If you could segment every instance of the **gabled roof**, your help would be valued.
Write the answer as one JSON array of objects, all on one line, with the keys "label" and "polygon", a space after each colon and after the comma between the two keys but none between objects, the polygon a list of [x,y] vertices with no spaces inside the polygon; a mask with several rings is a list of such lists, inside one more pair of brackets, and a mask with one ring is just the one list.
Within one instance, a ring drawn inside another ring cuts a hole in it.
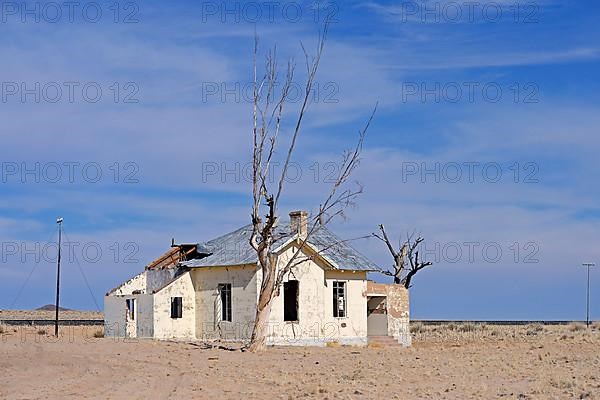
[{"label": "gabled roof", "polygon": [[[232,232],[201,244],[202,248],[211,253],[207,257],[181,262],[181,265],[193,268],[216,266],[226,266],[256,264],[257,260],[256,252],[250,245],[249,241],[252,231],[252,225],[249,224]],[[308,244],[335,268],[340,270],[371,271],[380,270],[380,268],[348,244],[348,241],[342,240],[325,227],[321,227],[311,235]],[[289,225],[284,225],[277,228],[275,235],[278,239],[273,245],[273,249],[281,247],[294,237]]]}]

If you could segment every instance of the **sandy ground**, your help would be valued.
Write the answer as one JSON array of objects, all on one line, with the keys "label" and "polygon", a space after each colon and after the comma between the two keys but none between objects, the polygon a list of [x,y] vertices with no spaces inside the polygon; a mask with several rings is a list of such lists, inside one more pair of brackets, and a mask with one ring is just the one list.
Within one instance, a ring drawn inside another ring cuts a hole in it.
[{"label": "sandy ground", "polygon": [[260,354],[205,348],[198,344],[141,340],[119,340],[93,337],[98,327],[65,327],[59,341],[34,328],[3,327],[0,342],[0,398],[5,399],[253,399],[296,399],[300,398],[337,399],[600,399],[600,325],[587,331],[578,326],[553,327],[531,326],[522,327],[462,326],[425,327],[414,325],[414,347],[408,348],[381,347],[271,348]]}]

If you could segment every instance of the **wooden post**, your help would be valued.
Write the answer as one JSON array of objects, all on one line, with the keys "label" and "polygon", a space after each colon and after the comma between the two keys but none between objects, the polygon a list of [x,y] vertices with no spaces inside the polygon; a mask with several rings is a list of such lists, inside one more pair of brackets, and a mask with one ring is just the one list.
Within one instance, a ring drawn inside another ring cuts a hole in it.
[{"label": "wooden post", "polygon": [[61,252],[62,228],[63,218],[58,218],[57,223],[59,226],[59,237],[58,246],[57,269],[57,274],[56,291],[55,314],[55,336],[58,337],[59,305],[60,283],[60,274]]}]

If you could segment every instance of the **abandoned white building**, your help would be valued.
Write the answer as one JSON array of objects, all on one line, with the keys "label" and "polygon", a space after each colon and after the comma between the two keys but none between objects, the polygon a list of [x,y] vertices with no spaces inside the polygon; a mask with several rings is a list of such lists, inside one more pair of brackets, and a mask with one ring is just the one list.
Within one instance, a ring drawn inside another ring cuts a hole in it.
[{"label": "abandoned white building", "polygon": [[[247,225],[233,232],[201,244],[172,245],[170,250],[147,266],[144,271],[105,295],[105,336],[110,337],[201,340],[247,340],[251,335],[261,281],[261,274],[256,255],[248,242],[253,226]],[[273,301],[266,343],[274,345],[323,345],[329,342],[363,345],[372,340],[396,341],[404,345],[410,345],[408,292],[400,285],[386,285],[367,281],[367,273],[380,269],[347,243],[341,240],[325,227],[320,227],[302,249],[304,257],[302,263],[294,267],[280,289],[280,294]],[[290,222],[278,227],[280,239],[274,245],[280,266],[297,249],[299,238],[307,232],[307,213],[302,211],[290,212]]]}]

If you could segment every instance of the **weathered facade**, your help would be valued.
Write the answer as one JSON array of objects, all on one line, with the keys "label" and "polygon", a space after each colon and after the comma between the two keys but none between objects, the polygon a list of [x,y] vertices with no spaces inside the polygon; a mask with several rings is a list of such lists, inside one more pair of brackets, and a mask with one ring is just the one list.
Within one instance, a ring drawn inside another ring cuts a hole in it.
[{"label": "weathered facade", "polygon": [[[165,339],[206,340],[248,340],[251,334],[261,282],[261,271],[257,264],[256,257],[248,242],[251,226],[247,226],[203,244],[175,245],[140,274],[107,293],[105,300],[105,336]],[[370,336],[391,336],[403,345],[410,345],[408,292],[399,285],[376,284],[367,280],[367,273],[379,269],[374,264],[322,226],[302,250],[303,261],[286,276],[278,295],[273,301],[268,330],[267,343],[275,345],[323,345],[329,342],[358,345],[366,345]],[[298,239],[306,228],[306,213],[292,213],[290,224],[280,230],[281,240],[276,243],[278,262],[282,267],[297,249]]]}]

